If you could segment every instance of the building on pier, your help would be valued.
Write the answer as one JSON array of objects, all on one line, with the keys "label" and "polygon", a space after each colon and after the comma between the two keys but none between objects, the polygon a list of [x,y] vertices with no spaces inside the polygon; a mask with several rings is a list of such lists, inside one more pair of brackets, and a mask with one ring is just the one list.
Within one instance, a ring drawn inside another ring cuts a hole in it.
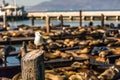
[{"label": "building on pier", "polygon": [[0,12],[6,11],[4,12],[6,12],[6,16],[10,17],[11,16],[22,16],[26,15],[26,10],[25,12],[24,6],[19,6],[15,4],[17,3],[15,3],[12,5],[5,2],[5,0],[3,0],[2,3],[2,5],[0,7]]}]

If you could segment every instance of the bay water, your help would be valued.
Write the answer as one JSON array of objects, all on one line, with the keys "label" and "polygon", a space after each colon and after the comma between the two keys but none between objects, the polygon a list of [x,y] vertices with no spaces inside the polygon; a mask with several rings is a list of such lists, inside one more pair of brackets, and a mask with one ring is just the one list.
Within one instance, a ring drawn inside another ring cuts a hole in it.
[{"label": "bay water", "polygon": [[[31,20],[23,20],[21,21],[13,21],[9,22],[10,26],[14,27],[13,28],[19,25],[22,25],[23,24],[31,26]],[[75,26],[79,26],[79,21],[65,20],[64,23],[66,25]],[[45,26],[45,20],[35,20],[34,22],[36,27],[37,26],[42,26],[40,27]],[[120,25],[120,21],[105,21],[105,24],[108,24],[113,23],[116,27],[119,23]],[[51,20],[51,22],[50,23],[54,25],[56,25],[60,23],[60,21],[58,20]],[[93,25],[101,25],[101,21],[92,21],[93,23]],[[91,21],[83,21],[82,24],[82,26],[89,25],[87,24]]]}]

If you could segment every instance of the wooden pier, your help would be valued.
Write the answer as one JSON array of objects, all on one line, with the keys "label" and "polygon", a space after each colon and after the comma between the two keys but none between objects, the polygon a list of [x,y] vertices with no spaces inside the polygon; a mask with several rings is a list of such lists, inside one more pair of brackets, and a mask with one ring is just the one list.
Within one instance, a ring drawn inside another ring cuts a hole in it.
[{"label": "wooden pier", "polygon": [[[59,20],[61,15],[63,15],[63,19],[66,20],[80,20],[80,12],[79,11],[77,12],[78,11],[74,12],[75,11],[71,12],[54,12],[40,11],[42,12],[36,11],[30,11],[29,13],[28,11],[27,17],[30,18],[34,16],[36,19],[45,20],[48,15],[51,19]],[[105,15],[104,16],[104,20],[117,20],[115,21],[120,20],[120,11],[82,11],[82,20],[87,20],[94,21],[101,20],[101,14]]]},{"label": "wooden pier", "polygon": [[[18,37],[20,38],[16,37],[17,38],[13,37],[15,38],[11,38],[11,43],[18,44],[24,42],[22,41],[28,42],[29,41],[33,41],[34,39],[34,37],[26,37],[28,38],[24,37]],[[3,44],[7,44],[7,41],[2,39],[1,37],[0,39],[0,44],[2,45]]]}]

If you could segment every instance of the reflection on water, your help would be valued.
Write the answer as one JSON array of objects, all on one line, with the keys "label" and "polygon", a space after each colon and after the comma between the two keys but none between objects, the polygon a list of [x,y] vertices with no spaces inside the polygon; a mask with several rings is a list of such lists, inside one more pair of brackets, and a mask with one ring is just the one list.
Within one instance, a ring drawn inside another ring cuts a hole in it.
[{"label": "reflection on water", "polygon": [[16,45],[12,45],[16,48],[16,51],[19,51],[21,46],[23,45],[21,44],[14,44]]},{"label": "reflection on water", "polygon": [[7,66],[13,66],[20,65],[20,61],[18,60],[17,56],[13,56],[11,57],[7,57]]},{"label": "reflection on water", "polygon": [[[7,66],[13,66],[20,65],[20,62],[17,56],[9,56],[11,57],[7,57]],[[13,45],[16,49],[16,51],[20,51],[19,50],[21,46],[21,44],[15,44],[17,45]]]},{"label": "reflection on water", "polygon": [[[24,21],[19,21],[9,22],[10,26],[14,27],[18,25],[22,25],[23,24],[31,26],[31,20],[22,20]],[[79,21],[69,21],[65,20],[64,23],[65,25],[78,26],[79,26]],[[37,26],[45,26],[46,22],[45,24],[45,20],[36,20],[34,22],[36,27]],[[115,25],[116,27],[118,23],[119,25],[120,21],[105,21],[105,25],[106,24],[114,23]],[[51,24],[56,25],[57,25],[61,22],[58,20],[51,20]],[[93,21],[93,25],[101,25],[101,21]],[[82,24],[83,26],[88,25],[88,23],[91,21],[83,21]]]}]

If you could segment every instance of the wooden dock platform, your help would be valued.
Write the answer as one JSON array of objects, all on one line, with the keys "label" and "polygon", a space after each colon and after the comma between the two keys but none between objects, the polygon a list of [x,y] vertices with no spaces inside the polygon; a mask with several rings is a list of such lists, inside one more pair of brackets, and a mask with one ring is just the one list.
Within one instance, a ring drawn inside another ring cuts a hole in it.
[{"label": "wooden dock platform", "polygon": [[[14,38],[11,38],[11,43],[15,44],[19,44],[23,42],[23,41],[28,42],[29,41],[33,41],[34,39],[34,37],[18,37]],[[8,44],[6,40],[3,40],[1,37],[0,40],[0,45],[7,44]]]}]

